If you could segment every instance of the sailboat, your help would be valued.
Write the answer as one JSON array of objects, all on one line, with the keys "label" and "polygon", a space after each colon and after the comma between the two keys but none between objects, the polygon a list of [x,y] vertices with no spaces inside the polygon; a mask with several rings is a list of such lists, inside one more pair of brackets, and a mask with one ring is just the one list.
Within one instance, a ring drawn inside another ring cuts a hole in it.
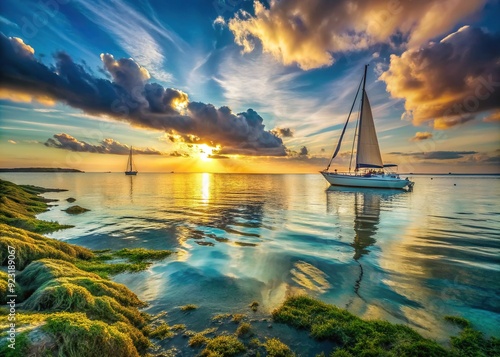
[{"label": "sailboat", "polygon": [[[405,189],[412,190],[414,183],[408,179],[401,179],[399,175],[391,169],[398,165],[389,164],[384,165],[381,156],[371,108],[365,89],[367,70],[368,65],[365,65],[363,77],[358,87],[355,98],[335,151],[327,167],[320,172],[331,185],[338,186],[379,188],[398,189]],[[362,83],[362,93],[360,114],[356,127],[351,156],[351,163],[354,150],[354,145],[357,137],[357,145],[355,167],[354,172],[351,172],[351,164],[348,172],[329,171],[333,160],[337,155],[340,150],[342,142],[348,123],[361,88]]]},{"label": "sailboat", "polygon": [[130,148],[130,151],[128,159],[126,171],[125,170],[125,175],[137,175],[138,171],[133,169],[132,151],[133,150],[131,146]]}]

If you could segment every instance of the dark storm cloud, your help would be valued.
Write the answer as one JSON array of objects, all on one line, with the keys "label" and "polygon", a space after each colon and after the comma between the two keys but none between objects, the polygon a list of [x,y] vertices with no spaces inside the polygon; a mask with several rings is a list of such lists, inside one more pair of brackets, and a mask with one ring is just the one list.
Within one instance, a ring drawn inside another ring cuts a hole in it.
[{"label": "dark storm cloud", "polygon": [[473,155],[479,153],[476,151],[432,151],[434,152],[420,153],[413,153],[391,152],[390,154],[402,156],[410,156],[418,159],[439,160],[445,160],[458,159],[463,158],[469,155]]},{"label": "dark storm cloud", "polygon": [[[65,133],[61,133],[53,135],[53,138],[49,138],[44,144],[45,146],[79,152],[85,152],[105,154],[128,155],[131,147],[109,138],[102,140],[99,145],[90,144],[84,141],[81,141],[70,135]],[[144,155],[162,155],[162,152],[152,148],[134,148],[133,150],[135,154]]]},{"label": "dark storm cloud", "polygon": [[177,89],[165,88],[158,84],[147,83],[150,77],[149,72],[131,59],[115,59],[112,55],[102,54],[101,59],[112,80],[98,78],[88,73],[82,65],[76,64],[68,54],[59,51],[54,57],[56,66],[49,67],[34,58],[34,50],[20,39],[7,37],[0,33],[0,75],[2,94],[9,93],[10,100],[17,95],[30,95],[33,100],[59,101],[94,115],[105,115],[114,119],[127,122],[134,126],[172,133],[172,138],[194,143],[186,138],[196,139],[195,144],[221,145],[227,152],[242,153],[253,155],[285,156],[286,152],[281,139],[265,129],[262,118],[252,109],[235,115],[227,106],[216,108],[212,105],[199,102],[189,102],[187,94]]},{"label": "dark storm cloud", "polygon": [[445,129],[471,121],[479,113],[500,108],[500,39],[500,33],[490,33],[478,28],[474,28],[465,26],[437,42],[431,42],[425,47],[406,51],[401,56],[391,55],[390,68],[379,77],[387,83],[387,90],[391,93],[392,97],[405,99],[405,117],[412,120],[415,125],[421,125],[427,122],[431,123],[435,129]]}]

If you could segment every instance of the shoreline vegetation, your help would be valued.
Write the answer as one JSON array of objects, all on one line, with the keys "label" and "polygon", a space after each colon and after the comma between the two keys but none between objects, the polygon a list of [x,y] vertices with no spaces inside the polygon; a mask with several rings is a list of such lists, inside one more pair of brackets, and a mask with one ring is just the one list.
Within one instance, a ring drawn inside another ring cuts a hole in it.
[{"label": "shoreline vegetation", "polygon": [[77,169],[63,168],[47,168],[35,167],[31,167],[29,168],[0,168],[0,172],[18,172],[18,173],[22,172],[27,173],[25,172],[41,173],[46,172],[55,173],[53,172],[60,173],[83,173],[85,172]]},{"label": "shoreline vegetation", "polygon": [[[119,273],[145,270],[155,261],[165,259],[175,252],[164,250],[130,249],[94,251],[43,236],[39,234],[69,227],[57,223],[38,220],[35,215],[47,210],[49,200],[38,196],[49,190],[34,186],[21,186],[0,179],[0,295],[1,308],[0,333],[0,356],[176,356],[182,348],[190,349],[189,354],[204,356],[295,356],[294,351],[277,337],[269,336],[271,323],[263,335],[258,329],[260,325],[243,314],[218,314],[209,322],[217,326],[197,333],[184,324],[168,325],[161,315],[153,316],[140,310],[147,305],[124,285],[111,281],[110,277]],[[433,340],[424,338],[409,327],[378,320],[363,320],[345,310],[304,295],[288,297],[269,317],[269,322],[285,324],[300,331],[317,341],[329,341],[333,347],[317,356],[347,357],[351,356],[500,356],[500,340],[493,337],[487,338],[466,320],[456,316],[442,317],[457,327],[458,335],[451,337],[449,346],[442,346]],[[9,246],[15,249],[16,278],[15,349],[9,348],[9,311],[6,306],[8,290],[6,267]],[[196,313],[198,306],[189,304],[179,308],[186,313]],[[183,336],[183,347],[167,344],[176,336]],[[256,310],[259,304],[255,301],[248,306]]]}]

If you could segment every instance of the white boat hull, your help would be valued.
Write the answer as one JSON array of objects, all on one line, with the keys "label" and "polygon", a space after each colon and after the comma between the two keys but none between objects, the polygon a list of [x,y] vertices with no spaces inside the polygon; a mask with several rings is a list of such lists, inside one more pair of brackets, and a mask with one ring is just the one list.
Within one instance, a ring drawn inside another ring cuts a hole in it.
[{"label": "white boat hull", "polygon": [[322,171],[321,173],[324,177],[331,185],[338,186],[355,187],[376,188],[399,189],[411,188],[413,186],[413,182],[407,179],[402,179],[394,175],[382,175],[362,176],[345,174],[341,174]]}]

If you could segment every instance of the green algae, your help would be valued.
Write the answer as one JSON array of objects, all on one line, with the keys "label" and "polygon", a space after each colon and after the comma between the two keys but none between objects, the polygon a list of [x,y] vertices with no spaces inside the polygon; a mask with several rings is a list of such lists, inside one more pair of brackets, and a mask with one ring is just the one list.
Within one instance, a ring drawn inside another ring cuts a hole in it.
[{"label": "green algae", "polygon": [[244,318],[245,320],[246,316],[245,314],[240,314],[236,313],[238,314],[233,314],[232,317],[231,321],[235,323],[240,323]]},{"label": "green algae", "polygon": [[220,335],[208,340],[205,349],[202,351],[201,356],[233,356],[243,352],[247,349],[242,342],[232,335]]},{"label": "green algae", "polygon": [[8,280],[8,274],[2,271],[0,271],[0,304],[4,305],[7,301]]},{"label": "green algae", "polygon": [[86,260],[91,259],[94,255],[91,251],[85,248],[48,238],[36,233],[30,232],[26,230],[9,226],[0,222],[0,262],[4,264],[8,255],[8,246],[13,247],[16,252],[16,269],[20,270],[24,269],[27,265],[33,261],[45,258],[53,258],[67,261]]},{"label": "green algae", "polygon": [[128,259],[131,263],[137,263],[150,262],[154,260],[160,260],[170,256],[173,252],[169,250],[154,250],[142,248],[138,248],[130,249],[126,248],[117,251],[112,254],[112,256],[117,257],[124,258]]},{"label": "green algae", "polygon": [[164,322],[159,325],[155,327],[150,329],[147,334],[149,337],[161,340],[163,340],[167,338],[171,338],[175,335],[172,331],[172,327],[171,327],[166,323]]},{"label": "green algae", "polygon": [[46,211],[48,207],[47,204],[48,200],[37,195],[41,193],[53,191],[34,186],[20,186],[10,182],[0,179],[0,222],[13,227],[19,228],[38,233],[47,233],[66,228],[74,227],[69,225],[62,225],[56,222],[49,222],[36,219],[35,215]]},{"label": "green algae", "polygon": [[198,306],[194,304],[186,304],[188,305],[181,306],[180,309],[181,311],[185,311],[185,312],[194,310],[198,309]]},{"label": "green algae", "polygon": [[267,356],[272,357],[292,357],[296,355],[292,352],[292,351],[289,346],[288,346],[282,342],[277,338],[271,338],[266,340],[266,342],[262,345],[266,348]]},{"label": "green algae", "polygon": [[101,321],[88,319],[84,313],[61,313],[47,318],[46,324],[41,328],[50,335],[57,341],[57,352],[59,356],[77,357],[86,356],[90,357],[107,356],[127,356],[134,357],[139,356],[139,354],[130,333],[128,326],[123,324],[115,325],[109,325]]},{"label": "green algae", "polygon": [[154,261],[163,259],[174,253],[169,250],[155,250],[139,248],[130,249],[126,248],[114,252],[109,250],[94,251],[95,255],[92,259],[85,261],[77,261],[75,265],[83,270],[95,273],[105,278],[109,278],[109,276],[125,272],[136,272],[146,270]]},{"label": "green algae", "polygon": [[240,323],[236,331],[236,335],[239,336],[247,335],[251,334],[252,328],[251,324],[246,322],[241,322],[243,323]]},{"label": "green algae", "polygon": [[493,337],[486,339],[482,333],[471,328],[469,322],[462,318],[447,318],[447,320],[460,326],[465,327],[459,335],[451,338],[452,349],[445,349],[434,341],[423,337],[409,327],[378,320],[363,320],[343,309],[322,302],[307,296],[295,296],[287,298],[283,304],[272,312],[274,320],[301,329],[310,331],[311,336],[319,340],[327,339],[334,342],[339,346],[330,354],[337,357],[346,356],[493,356],[500,355],[500,340]]},{"label": "green algae", "polygon": [[69,214],[74,215],[81,214],[89,211],[91,210],[82,207],[78,205],[74,205],[64,210],[62,210]]},{"label": "green algae", "polygon": [[469,321],[459,316],[444,316],[444,318],[446,321],[458,326],[462,328],[471,327],[471,325]]},{"label": "green algae", "polygon": [[[33,186],[23,187],[0,180],[0,264],[7,265],[7,246],[14,247],[16,254],[17,284],[19,308],[16,312],[16,327],[19,333],[16,339],[16,350],[12,351],[4,340],[0,344],[0,354],[10,356],[40,355],[79,356],[100,356],[105,355],[138,356],[144,353],[151,344],[145,334],[151,316],[139,311],[139,307],[146,306],[127,287],[104,278],[110,275],[125,271],[137,271],[146,269],[152,262],[170,255],[171,251],[153,251],[142,249],[125,249],[117,252],[101,251],[95,253],[87,249],[44,237],[36,233],[46,222],[34,219],[34,215],[46,211],[46,200],[36,195],[47,190]],[[4,297],[7,287],[7,274],[0,272],[0,292]],[[164,334],[166,329],[160,325],[159,336]],[[9,312],[5,309],[0,309],[3,316]],[[5,329],[7,325],[2,322],[0,326]]]},{"label": "green algae", "polygon": [[480,331],[474,330],[470,325],[463,328],[458,336],[452,336],[451,339],[452,352],[456,355],[461,356],[479,357],[494,356],[500,356],[500,339],[494,337],[486,338]]}]

